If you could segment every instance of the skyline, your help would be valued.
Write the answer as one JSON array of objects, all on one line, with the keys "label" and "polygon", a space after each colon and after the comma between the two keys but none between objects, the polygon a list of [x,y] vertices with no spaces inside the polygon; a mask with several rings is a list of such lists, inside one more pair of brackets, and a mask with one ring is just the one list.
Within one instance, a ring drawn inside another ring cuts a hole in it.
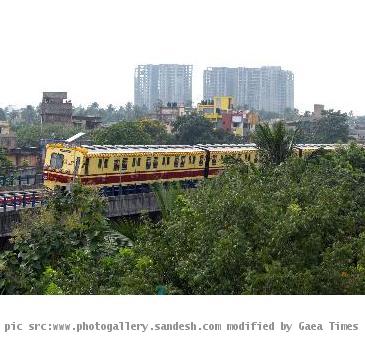
[{"label": "skyline", "polygon": [[[87,3],[66,0],[60,5],[42,0],[27,1],[15,0],[0,5],[3,18],[0,24],[3,53],[0,58],[0,106],[37,104],[41,101],[42,91],[67,91],[74,105],[87,105],[97,100],[103,107],[107,104],[122,105],[129,101],[133,102],[133,83],[135,67],[140,64],[193,64],[193,101],[197,104],[203,97],[203,70],[211,66],[244,67],[280,66],[293,72],[295,76],[295,107],[301,111],[312,110],[314,103],[324,104],[326,108],[340,109],[346,112],[353,110],[355,114],[365,115],[365,103],[362,84],[365,80],[364,57],[361,30],[361,1],[350,0],[345,3],[333,0],[330,7],[325,2],[306,1],[293,3],[286,0],[279,0],[274,3],[266,0],[251,2],[228,0],[223,4],[218,1],[211,1],[209,6],[193,1],[185,1],[183,6],[170,6],[167,0],[157,0],[152,4],[146,1],[119,3],[113,0],[106,0],[102,3],[91,1]],[[223,7],[230,16],[219,17]]]}]

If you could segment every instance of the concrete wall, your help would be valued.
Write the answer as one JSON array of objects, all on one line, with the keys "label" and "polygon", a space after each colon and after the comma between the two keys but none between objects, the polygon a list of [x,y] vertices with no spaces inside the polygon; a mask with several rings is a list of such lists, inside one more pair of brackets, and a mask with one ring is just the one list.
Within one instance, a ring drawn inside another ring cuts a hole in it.
[{"label": "concrete wall", "polygon": [[131,215],[140,214],[144,212],[155,212],[160,211],[159,205],[154,193],[144,193],[140,194],[133,194],[121,196],[111,197],[106,198],[108,202],[107,217],[115,217],[127,215]]},{"label": "concrete wall", "polygon": [[11,211],[7,212],[1,212],[0,215],[0,237],[4,237],[9,236],[9,235],[14,224],[16,224],[20,219],[20,212],[18,211]]}]

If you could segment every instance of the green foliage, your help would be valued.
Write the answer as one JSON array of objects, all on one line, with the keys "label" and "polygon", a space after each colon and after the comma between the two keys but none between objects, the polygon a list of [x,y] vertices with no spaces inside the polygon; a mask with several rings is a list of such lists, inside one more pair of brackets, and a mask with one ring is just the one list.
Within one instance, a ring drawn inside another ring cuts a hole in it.
[{"label": "green foliage", "polygon": [[3,110],[5,109],[0,108],[0,121],[5,121],[7,120],[5,111]]},{"label": "green foliage", "polygon": [[165,144],[170,142],[170,138],[164,126],[160,122],[151,120],[143,120],[136,122],[124,121],[105,128],[96,130],[92,135],[93,142],[97,144],[112,144],[110,145],[121,144],[125,145],[132,144],[141,144],[145,145],[152,144]]},{"label": "green foliage", "polygon": [[104,205],[100,196],[91,189],[75,185],[72,191],[66,195],[59,191],[51,197],[47,206],[40,209],[23,212],[21,222],[12,233],[13,250],[7,251],[3,254],[2,260],[5,265],[3,272],[7,281],[3,288],[6,293],[42,293],[44,288],[41,277],[48,268],[56,269],[78,251],[89,254],[94,260],[102,254],[101,246],[105,245],[107,235],[110,229],[104,216]]},{"label": "green foliage", "polygon": [[[154,294],[163,292],[169,294],[365,294],[365,150],[354,144],[335,152],[315,155],[306,159],[289,158],[279,166],[261,167],[228,161],[229,169],[220,176],[203,182],[196,190],[182,193],[177,190],[168,193],[161,189],[159,197],[167,212],[159,223],[154,223],[145,218],[137,226],[128,220],[110,226],[104,217],[102,200],[92,190],[76,186],[70,194],[56,193],[46,209],[40,209],[40,216],[28,212],[13,235],[14,249],[3,254],[0,259],[0,293],[89,294]],[[126,241],[125,236],[133,241],[133,245]]]},{"label": "green foliage", "polygon": [[187,116],[179,117],[173,124],[173,132],[175,139],[175,144],[187,144],[192,145],[202,143],[239,143],[243,141],[234,135],[227,132],[222,129],[215,130],[212,122],[202,116],[195,116]]},{"label": "green foliage", "polygon": [[255,132],[253,136],[253,139],[259,149],[260,161],[264,164],[271,164],[278,165],[284,161],[292,154],[293,142],[294,135],[286,130],[284,123],[282,121],[274,123],[271,128],[267,123],[257,125]]},{"label": "green foliage", "polygon": [[0,148],[0,175],[8,175],[10,170],[12,167],[12,162],[6,157],[6,153],[4,149]]},{"label": "green foliage", "polygon": [[[239,167],[233,167],[220,177],[206,183],[198,191],[180,199],[178,208],[159,225],[146,229],[134,246],[135,251],[149,258],[158,278],[158,285],[166,285],[169,293],[200,294],[346,294],[365,292],[364,258],[365,206],[365,180],[363,172],[355,163],[342,160],[347,151],[343,150],[342,154],[314,160],[291,159],[279,167],[253,171],[246,167],[243,173]],[[351,158],[364,158],[364,151],[353,148],[347,152]],[[143,292],[137,288],[136,293]]]},{"label": "green foliage", "polygon": [[173,182],[165,186],[159,183],[154,184],[153,188],[161,211],[162,217],[167,218],[173,210],[176,202],[179,196],[183,195],[184,191],[181,186],[178,182]]},{"label": "green foliage", "polygon": [[66,125],[60,125],[44,124],[42,127],[41,124],[22,124],[15,127],[14,130],[16,132],[18,145],[20,147],[31,146],[35,147],[39,146],[39,141],[42,139],[47,139],[51,138],[58,139],[65,139],[70,137],[74,135],[80,131],[78,128],[65,126]]},{"label": "green foliage", "polygon": [[298,133],[296,136],[297,142],[318,143],[344,143],[348,141],[349,137],[349,127],[348,122],[349,118],[347,113],[341,113],[341,111],[327,110],[323,110],[321,118],[314,121],[301,121],[298,126]]}]

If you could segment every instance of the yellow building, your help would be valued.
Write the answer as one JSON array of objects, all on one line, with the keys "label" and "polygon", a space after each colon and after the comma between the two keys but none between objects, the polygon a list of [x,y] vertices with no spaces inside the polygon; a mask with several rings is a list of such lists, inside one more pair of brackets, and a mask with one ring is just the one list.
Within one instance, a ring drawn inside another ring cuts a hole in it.
[{"label": "yellow building", "polygon": [[209,119],[213,122],[218,122],[222,117],[222,112],[227,112],[233,109],[233,97],[229,96],[218,96],[213,98],[213,100],[204,100],[200,102],[197,106],[197,110],[202,113],[205,117]]}]

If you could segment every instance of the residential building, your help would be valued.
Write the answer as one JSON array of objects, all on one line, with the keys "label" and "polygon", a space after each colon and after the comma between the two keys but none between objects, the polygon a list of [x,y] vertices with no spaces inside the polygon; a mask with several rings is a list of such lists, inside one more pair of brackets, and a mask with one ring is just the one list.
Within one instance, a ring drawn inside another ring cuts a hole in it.
[{"label": "residential building", "polygon": [[220,67],[209,67],[204,71],[203,80],[203,90],[204,99],[211,99],[215,96],[224,95],[229,95],[234,97],[235,105],[242,106],[252,109],[278,113],[284,113],[286,109],[294,110],[294,76],[292,72],[284,70],[279,66],[265,66],[260,68],[252,68],[240,67],[236,68]]},{"label": "residential building", "polygon": [[169,124],[175,121],[179,117],[183,116],[187,114],[187,108],[183,105],[179,105],[176,103],[172,103],[168,102],[166,106],[158,106],[155,110],[155,111],[148,114],[146,118],[157,120],[163,122],[161,123]]},{"label": "residential building", "polygon": [[167,103],[176,103],[180,105],[190,106],[192,102],[192,65],[164,64],[154,65],[148,64],[150,65],[140,65],[135,69],[134,84],[134,104],[142,107],[143,105],[152,111],[156,106],[163,105],[167,105]]},{"label": "residential building", "polygon": [[221,125],[222,114],[231,112],[233,109],[233,96],[215,96],[211,99],[207,100],[202,100],[197,106],[197,111],[216,124],[216,127],[220,127]]},{"label": "residential building", "polygon": [[42,123],[61,124],[67,124],[72,125],[72,104],[70,100],[67,100],[67,92],[43,92],[43,97],[41,105],[41,113]]},{"label": "residential building", "polygon": [[17,139],[15,133],[10,130],[10,126],[9,122],[5,121],[0,121],[0,149],[6,149],[6,150],[15,148],[17,143]]}]

